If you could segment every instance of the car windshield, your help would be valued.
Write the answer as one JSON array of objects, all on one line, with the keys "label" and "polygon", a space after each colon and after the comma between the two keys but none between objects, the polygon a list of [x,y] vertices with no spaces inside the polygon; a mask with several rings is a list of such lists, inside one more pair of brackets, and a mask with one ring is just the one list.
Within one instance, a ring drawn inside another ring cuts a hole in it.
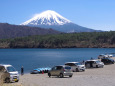
[{"label": "car windshield", "polygon": [[8,72],[12,72],[17,71],[13,68],[15,67],[9,66],[11,67],[7,67]]},{"label": "car windshield", "polygon": [[81,65],[81,63],[76,63],[76,65]]},{"label": "car windshield", "polygon": [[106,59],[113,61],[113,59],[109,58]]},{"label": "car windshield", "polygon": [[100,61],[96,61],[96,63],[100,63]]}]

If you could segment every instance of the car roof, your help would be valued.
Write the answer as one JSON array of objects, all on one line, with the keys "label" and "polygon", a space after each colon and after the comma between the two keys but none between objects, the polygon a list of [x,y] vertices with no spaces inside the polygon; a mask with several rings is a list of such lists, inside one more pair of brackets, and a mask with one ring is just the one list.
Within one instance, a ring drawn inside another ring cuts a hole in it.
[{"label": "car roof", "polygon": [[114,59],[108,58],[103,58],[101,59],[107,59],[112,60]]},{"label": "car roof", "polygon": [[8,67],[13,65],[7,64],[0,64],[0,66]]},{"label": "car roof", "polygon": [[67,62],[64,64],[71,63],[75,63],[73,64],[78,63],[80,62]]},{"label": "car roof", "polygon": [[108,54],[101,54],[98,56],[108,56]]},{"label": "car roof", "polygon": [[109,56],[114,56],[111,54],[109,54]]},{"label": "car roof", "polygon": [[65,67],[69,67],[71,66],[65,65],[56,65],[59,66]]},{"label": "car roof", "polygon": [[85,60],[88,61],[100,61],[98,60]]}]

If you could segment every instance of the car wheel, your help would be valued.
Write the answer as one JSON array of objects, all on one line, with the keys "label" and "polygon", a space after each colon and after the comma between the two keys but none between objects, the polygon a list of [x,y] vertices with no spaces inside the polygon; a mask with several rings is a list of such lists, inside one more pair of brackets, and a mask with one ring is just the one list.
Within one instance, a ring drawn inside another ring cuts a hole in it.
[{"label": "car wheel", "polygon": [[69,77],[72,77],[72,75],[69,75]]},{"label": "car wheel", "polygon": [[56,76],[59,78],[61,76]]},{"label": "car wheel", "polygon": [[48,76],[51,77],[51,75],[52,74],[48,73]]},{"label": "car wheel", "polygon": [[10,83],[10,78],[6,78],[5,81],[6,83]]},{"label": "car wheel", "polygon": [[14,82],[16,82],[20,81],[18,80],[16,81]]},{"label": "car wheel", "polygon": [[96,67],[97,68],[99,68],[97,64]]},{"label": "car wheel", "polygon": [[85,68],[84,70],[81,71],[85,72]]},{"label": "car wheel", "polygon": [[80,69],[76,68],[76,72],[79,72],[79,70]]},{"label": "car wheel", "polygon": [[60,77],[61,78],[63,78],[63,74],[61,72]]}]

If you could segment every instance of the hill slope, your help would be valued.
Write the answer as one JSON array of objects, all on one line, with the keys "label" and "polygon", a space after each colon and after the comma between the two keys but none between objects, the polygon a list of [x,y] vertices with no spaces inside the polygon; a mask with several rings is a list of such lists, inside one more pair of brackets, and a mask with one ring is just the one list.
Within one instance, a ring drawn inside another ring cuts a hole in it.
[{"label": "hill slope", "polygon": [[51,35],[47,35],[31,36],[21,38],[9,39],[4,40],[0,40],[0,48],[115,48],[115,32],[94,32],[90,33],[86,32],[87,33],[75,33],[63,34]]},{"label": "hill slope", "polygon": [[61,33],[52,29],[45,29],[37,27],[32,27],[17,25],[12,25],[5,23],[0,23],[0,39],[3,38],[11,38],[22,37],[32,35],[39,35],[52,34],[58,34]]}]

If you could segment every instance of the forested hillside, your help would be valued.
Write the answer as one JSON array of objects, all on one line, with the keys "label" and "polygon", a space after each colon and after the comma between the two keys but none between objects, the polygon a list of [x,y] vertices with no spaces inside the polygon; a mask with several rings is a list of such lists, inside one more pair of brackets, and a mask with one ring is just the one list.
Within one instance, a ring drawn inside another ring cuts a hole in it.
[{"label": "forested hillside", "polygon": [[47,29],[36,27],[32,27],[17,25],[13,25],[6,23],[0,23],[0,39],[8,38],[12,38],[21,37],[29,36],[32,35],[30,36],[35,35],[39,35],[54,34],[58,34],[61,32],[51,29]]},{"label": "forested hillside", "polygon": [[74,33],[64,34],[48,35],[43,35],[31,36],[20,38],[8,39],[4,39],[0,40],[0,47],[3,48],[115,48],[115,31],[112,31],[108,32],[95,32],[87,33],[89,32],[81,33]]}]

